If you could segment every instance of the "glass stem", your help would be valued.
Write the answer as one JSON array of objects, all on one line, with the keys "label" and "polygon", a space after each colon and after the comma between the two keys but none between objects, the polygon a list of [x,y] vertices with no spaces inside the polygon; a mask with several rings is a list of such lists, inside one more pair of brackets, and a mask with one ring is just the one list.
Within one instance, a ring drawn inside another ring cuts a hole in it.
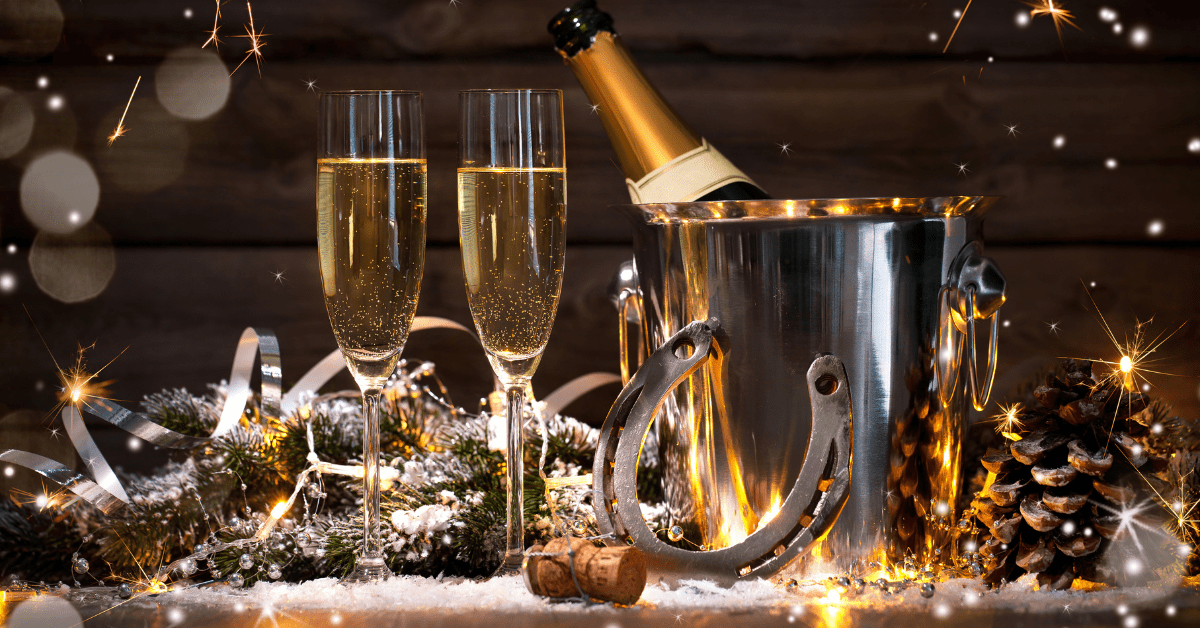
[{"label": "glass stem", "polygon": [[524,547],[523,492],[523,439],[522,424],[525,395],[525,383],[506,384],[507,411],[507,540],[504,567],[519,569],[522,560]]},{"label": "glass stem", "polygon": [[381,490],[380,475],[380,414],[381,389],[376,387],[363,389],[363,453],[364,475],[364,517],[363,558],[376,559],[383,557],[380,532],[380,494]]}]

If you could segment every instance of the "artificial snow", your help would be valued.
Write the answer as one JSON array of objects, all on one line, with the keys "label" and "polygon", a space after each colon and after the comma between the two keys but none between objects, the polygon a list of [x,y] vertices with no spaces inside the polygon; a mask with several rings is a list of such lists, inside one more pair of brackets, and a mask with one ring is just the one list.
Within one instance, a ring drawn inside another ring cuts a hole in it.
[{"label": "artificial snow", "polygon": [[794,616],[808,612],[835,613],[841,610],[875,612],[917,611],[930,614],[933,618],[947,618],[959,611],[988,609],[1045,614],[1112,612],[1116,615],[1134,614],[1145,609],[1161,609],[1178,588],[1171,586],[1117,588],[1094,591],[1038,591],[1033,577],[1023,578],[997,591],[988,591],[980,581],[961,579],[938,583],[933,598],[922,598],[916,584],[896,593],[885,593],[869,588],[859,595],[849,591],[834,601],[823,579],[803,581],[790,592],[776,582],[764,580],[743,581],[726,588],[706,580],[682,580],[671,588],[662,583],[649,583],[633,610],[603,604],[561,603],[531,595],[520,577],[501,577],[484,581],[399,576],[383,583],[344,585],[331,577],[298,584],[260,582],[251,588],[235,590],[223,585],[183,589],[157,596],[155,603],[165,605],[272,609],[278,612],[324,611],[365,612],[386,610],[470,612],[481,610],[496,612],[534,612],[551,608],[558,612],[629,612],[641,608],[675,612],[778,609],[780,613]]}]

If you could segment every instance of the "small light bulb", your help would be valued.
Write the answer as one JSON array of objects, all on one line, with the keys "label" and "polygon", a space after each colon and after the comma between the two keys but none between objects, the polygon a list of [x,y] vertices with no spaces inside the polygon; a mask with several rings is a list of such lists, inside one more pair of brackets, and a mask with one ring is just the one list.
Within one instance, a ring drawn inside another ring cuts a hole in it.
[{"label": "small light bulb", "polygon": [[275,519],[279,519],[286,513],[287,509],[287,502],[281,501],[273,507],[271,513],[271,517]]}]

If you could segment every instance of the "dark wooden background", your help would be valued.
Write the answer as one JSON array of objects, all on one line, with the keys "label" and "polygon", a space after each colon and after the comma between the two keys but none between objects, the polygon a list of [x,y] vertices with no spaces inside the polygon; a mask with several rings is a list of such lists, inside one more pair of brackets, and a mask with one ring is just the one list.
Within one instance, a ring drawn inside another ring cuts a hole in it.
[{"label": "dark wooden background", "polygon": [[[261,79],[251,65],[234,73],[228,104],[203,122],[174,121],[155,100],[155,69],[170,51],[204,42],[215,4],[198,0],[61,0],[62,27],[16,8],[52,6],[54,0],[16,0],[0,10],[0,82],[33,102],[38,124],[27,149],[0,164],[0,245],[16,244],[17,253],[0,252],[0,270],[16,273],[17,290],[0,296],[0,418],[4,441],[65,458],[71,447],[46,433],[57,381],[51,355],[68,362],[77,343],[93,344],[88,363],[96,367],[125,351],[102,375],[116,380],[113,396],[134,405],[145,394],[180,385],[195,391],[228,375],[237,336],[248,325],[271,327],[281,339],[285,385],[335,347],[318,290],[313,206],[316,96],[304,83],[315,78],[318,89],[393,87],[425,91],[430,175],[428,258],[419,314],[448,317],[470,326],[457,247],[454,181],[458,89],[487,87],[553,87],[565,90],[570,181],[569,250],[563,301],[535,388],[542,396],[579,374],[617,368],[615,316],[605,290],[616,264],[629,257],[629,229],[607,206],[628,201],[605,134],[573,77],[551,48],[544,24],[567,0],[370,1],[255,0],[254,23],[268,33]],[[1200,153],[1187,150],[1200,129],[1200,3],[1111,1],[1125,32],[1116,36],[1093,2],[1066,0],[1082,31],[1066,28],[1061,45],[1047,16],[1019,29],[1013,16],[1027,7],[1013,0],[975,0],[947,53],[941,51],[964,0],[839,0],[835,2],[680,0],[602,2],[647,73],[682,116],[777,198],[997,194],[1006,196],[986,220],[987,249],[1008,277],[997,399],[1061,356],[1120,357],[1097,321],[1084,284],[1120,339],[1132,332],[1135,318],[1154,318],[1152,334],[1200,319]],[[86,303],[67,305],[40,292],[26,258],[37,230],[22,214],[18,190],[22,169],[39,152],[58,147],[71,149],[96,166],[102,192],[94,221],[112,235],[117,271],[104,293]],[[455,332],[432,331],[413,335],[405,356],[436,361],[457,402],[472,408],[491,383],[481,351]],[[1185,325],[1162,349],[1156,393],[1190,416],[1200,412],[1200,321]],[[242,57],[245,7],[235,0],[223,6],[221,57],[231,69]],[[125,435],[100,428],[94,431],[114,463],[144,469],[157,455],[125,454]],[[568,410],[589,422],[599,422],[617,391],[615,385],[590,395]],[[155,191],[128,191],[128,180],[179,163],[180,176]],[[123,137],[112,150],[104,145],[138,75],[143,78]],[[1138,24],[1149,28],[1149,45],[1134,48],[1128,35]],[[67,103],[58,113],[45,108],[54,94]],[[1163,221],[1161,234],[1148,233],[1153,220]]]}]

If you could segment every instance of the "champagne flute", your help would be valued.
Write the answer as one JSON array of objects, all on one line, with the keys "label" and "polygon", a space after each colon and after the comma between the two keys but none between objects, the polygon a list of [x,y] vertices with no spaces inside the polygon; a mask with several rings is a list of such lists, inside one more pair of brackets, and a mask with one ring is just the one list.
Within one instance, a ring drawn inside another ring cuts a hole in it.
[{"label": "champagne flute", "polygon": [[392,574],[383,557],[380,527],[380,459],[379,408],[383,387],[396,368],[416,310],[424,262],[426,226],[426,166],[421,92],[407,91],[345,91],[320,94],[317,199],[319,265],[326,308],[337,342],[363,396],[364,527],[363,550],[346,582],[370,582],[388,579]]},{"label": "champagne flute", "polygon": [[505,388],[507,401],[507,548],[498,575],[519,573],[524,550],[522,421],[525,391],[546,347],[560,296],[565,255],[566,177],[561,90],[471,90],[460,93],[459,184],[459,227],[466,287],[472,316],[494,372]]}]

